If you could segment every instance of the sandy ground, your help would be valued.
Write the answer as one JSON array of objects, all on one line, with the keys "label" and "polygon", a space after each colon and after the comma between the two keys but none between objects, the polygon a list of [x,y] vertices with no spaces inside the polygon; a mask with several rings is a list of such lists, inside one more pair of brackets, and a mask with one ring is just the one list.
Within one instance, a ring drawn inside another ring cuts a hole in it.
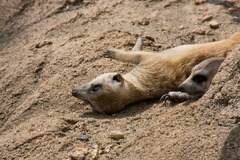
[{"label": "sandy ground", "polygon": [[[142,102],[131,106],[119,113],[111,115],[104,115],[93,112],[90,106],[71,96],[71,90],[102,73],[113,71],[124,73],[131,69],[132,65],[102,58],[102,52],[108,48],[132,49],[138,34],[144,34],[144,50],[159,51],[179,45],[210,42],[227,38],[235,32],[240,31],[240,3],[236,0],[195,1],[181,0],[116,0],[112,1],[100,0],[52,0],[48,1],[36,0],[15,1],[1,0],[0,5],[0,127],[0,159],[52,159],[122,159],[155,159],[162,160],[179,159],[238,160],[240,156],[240,129],[239,125],[240,117],[240,49],[236,50],[224,61],[209,90],[201,99],[178,104],[169,103],[165,106],[155,101]],[[111,139],[115,131],[119,134],[120,139]],[[209,26],[214,21],[218,22],[213,27]]]}]

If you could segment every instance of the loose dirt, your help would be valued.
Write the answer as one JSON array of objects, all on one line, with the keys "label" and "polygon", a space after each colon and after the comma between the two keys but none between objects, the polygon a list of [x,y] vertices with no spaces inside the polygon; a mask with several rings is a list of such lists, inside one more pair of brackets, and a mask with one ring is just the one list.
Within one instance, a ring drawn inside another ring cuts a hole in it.
[{"label": "loose dirt", "polygon": [[199,101],[190,101],[178,104],[174,103],[161,104],[157,101],[142,102],[131,106],[119,113],[108,115],[103,115],[92,111],[91,107],[71,96],[71,90],[104,72],[110,72],[114,71],[124,73],[131,69],[132,65],[102,58],[103,51],[109,48],[132,49],[138,34],[142,34],[144,38],[144,50],[154,51],[158,52],[178,45],[210,42],[226,38],[240,30],[240,2],[236,0],[220,0],[210,1],[198,0],[194,1],[182,0],[116,0],[112,1],[100,0],[52,0],[48,1],[36,0],[17,0],[13,1],[3,0],[0,3],[0,128],[0,159],[49,159],[53,160],[60,159],[147,159],[204,159],[213,160],[217,159],[226,160],[232,159],[237,160],[240,156],[240,65],[240,50],[236,49],[223,63],[208,92]]}]

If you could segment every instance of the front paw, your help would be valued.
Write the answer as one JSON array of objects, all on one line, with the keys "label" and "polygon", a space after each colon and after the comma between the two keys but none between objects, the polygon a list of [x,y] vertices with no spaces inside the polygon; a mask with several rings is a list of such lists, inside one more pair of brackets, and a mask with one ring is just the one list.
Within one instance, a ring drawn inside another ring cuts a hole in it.
[{"label": "front paw", "polygon": [[103,54],[103,57],[106,58],[113,58],[115,54],[115,52],[110,50],[106,50]]},{"label": "front paw", "polygon": [[166,103],[167,100],[171,101],[175,101],[182,102],[190,99],[190,96],[186,93],[181,92],[177,91],[173,91],[171,92],[170,92],[166,94],[165,94],[161,97],[159,101],[162,102]]},{"label": "front paw", "polygon": [[169,101],[171,99],[171,95],[169,94],[165,94],[163,95],[162,95],[159,101],[161,104],[163,101],[164,105],[168,99]]}]

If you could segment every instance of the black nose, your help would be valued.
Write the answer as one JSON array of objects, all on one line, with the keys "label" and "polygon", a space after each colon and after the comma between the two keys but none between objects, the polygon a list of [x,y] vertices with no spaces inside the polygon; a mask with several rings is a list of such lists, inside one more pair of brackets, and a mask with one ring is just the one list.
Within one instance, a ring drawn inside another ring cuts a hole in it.
[{"label": "black nose", "polygon": [[180,85],[178,88],[179,91],[181,92],[185,92],[185,91],[184,87]]},{"label": "black nose", "polygon": [[78,90],[74,89],[72,91],[72,96],[76,97],[77,95],[77,91]]}]

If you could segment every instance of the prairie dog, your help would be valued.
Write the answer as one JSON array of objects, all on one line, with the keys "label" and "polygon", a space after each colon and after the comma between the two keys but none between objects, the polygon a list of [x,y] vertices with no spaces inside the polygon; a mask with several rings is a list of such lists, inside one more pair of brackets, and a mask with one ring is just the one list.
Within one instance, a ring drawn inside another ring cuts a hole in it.
[{"label": "prairie dog", "polygon": [[226,57],[227,53],[237,47],[240,43],[240,31],[229,38],[224,40],[203,44],[185,45],[166,50],[159,54],[152,52],[139,51],[139,49],[132,51],[114,50],[116,49],[109,50],[104,53],[104,57],[118,60],[124,62],[137,64],[131,71],[123,75],[116,73],[107,73],[99,76],[88,83],[82,85],[72,91],[72,95],[90,104],[95,111],[108,114],[117,112],[125,108],[127,105],[144,100],[158,98],[170,91],[177,91],[178,87],[190,74],[193,67],[204,60],[213,57]]},{"label": "prairie dog", "polygon": [[191,99],[197,99],[203,96],[207,91],[211,83],[221,64],[224,60],[224,58],[222,57],[215,57],[204,60],[200,63],[192,68],[191,73],[191,74],[184,82],[180,84],[178,90],[180,91],[172,91],[167,94],[165,94],[161,97],[160,101],[172,100],[177,101],[183,101]]}]

